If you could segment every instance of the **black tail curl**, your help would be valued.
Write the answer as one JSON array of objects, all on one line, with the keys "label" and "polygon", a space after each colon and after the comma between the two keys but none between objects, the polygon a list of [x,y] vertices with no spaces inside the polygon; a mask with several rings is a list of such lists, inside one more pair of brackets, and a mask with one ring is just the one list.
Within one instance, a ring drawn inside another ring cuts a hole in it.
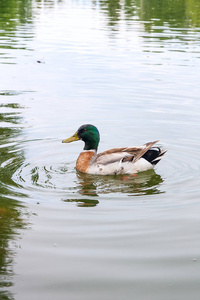
[{"label": "black tail curl", "polygon": [[145,159],[153,165],[155,165],[161,160],[163,156],[166,152],[168,150],[162,150],[162,149],[158,147],[154,147],[150,149],[141,157]]}]

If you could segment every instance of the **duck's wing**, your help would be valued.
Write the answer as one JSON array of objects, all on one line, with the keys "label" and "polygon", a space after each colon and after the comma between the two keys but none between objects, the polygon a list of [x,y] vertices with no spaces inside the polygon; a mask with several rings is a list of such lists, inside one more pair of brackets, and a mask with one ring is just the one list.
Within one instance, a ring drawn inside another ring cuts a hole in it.
[{"label": "duck's wing", "polygon": [[133,163],[140,159],[154,144],[158,142],[159,141],[153,141],[155,142],[151,142],[147,143],[140,147],[130,147],[116,148],[105,151],[98,154],[97,155],[95,159],[95,163],[100,164],[106,165],[107,164],[116,162],[122,160],[123,162],[128,161],[132,161]]}]

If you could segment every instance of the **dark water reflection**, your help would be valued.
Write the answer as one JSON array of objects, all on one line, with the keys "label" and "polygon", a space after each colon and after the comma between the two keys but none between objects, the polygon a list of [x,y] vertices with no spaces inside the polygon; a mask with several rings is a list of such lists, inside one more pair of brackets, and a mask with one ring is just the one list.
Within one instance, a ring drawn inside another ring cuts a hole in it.
[{"label": "dark water reflection", "polygon": [[[24,155],[22,150],[18,149],[19,146],[17,142],[19,138],[21,131],[21,122],[22,118],[21,109],[22,109],[18,103],[11,103],[7,104],[0,104],[0,120],[1,124],[0,131],[0,144],[1,142],[0,148],[1,152],[0,163],[1,168],[0,177],[2,195],[7,192],[9,195],[11,187],[18,185],[12,180],[12,176],[15,172],[22,164],[24,160]],[[2,114],[1,111],[5,111]]]},{"label": "dark water reflection", "polygon": [[[21,165],[23,163],[24,159],[23,151],[18,150],[17,140],[19,139],[21,132],[20,126],[22,118],[21,111],[22,109],[18,103],[0,104],[0,183],[0,194],[1,192],[0,201],[0,286],[1,290],[0,295],[1,299],[14,299],[11,294],[6,289],[13,285],[13,281],[12,279],[14,274],[13,269],[15,252],[16,252],[19,229],[25,228],[26,224],[23,218],[24,212],[24,205],[15,199],[16,196],[19,199],[24,197],[24,194],[15,191],[17,184],[12,180],[12,176]],[[6,102],[5,98],[1,97],[2,100]]]},{"label": "dark water reflection", "polygon": [[[200,2],[198,1],[183,0],[167,1],[152,0],[148,1],[148,0],[142,1],[135,1],[138,3],[140,8],[139,15],[140,20],[144,21],[148,21],[152,20],[150,24],[145,24],[145,29],[149,31],[157,31],[153,27],[153,25],[161,26],[162,27],[167,25],[172,28],[180,28],[185,29],[183,28],[199,27],[200,23],[199,17],[200,11]],[[160,28],[160,31],[162,31],[162,28]],[[158,33],[159,31],[157,27]]]},{"label": "dark water reflection", "polygon": [[[65,199],[64,202],[77,202],[79,207],[92,207],[97,206],[99,202],[98,198],[99,196],[108,194],[114,198],[116,197],[116,199],[120,197],[124,194],[130,196],[134,196],[151,195],[165,193],[160,186],[163,181],[162,177],[154,172],[154,170],[149,171],[141,173],[133,176],[128,175],[126,176],[93,176],[81,173],[77,173],[77,183],[75,189],[82,197],[79,197],[79,199]],[[84,197],[87,196],[87,198]]]},{"label": "dark water reflection", "polygon": [[130,196],[158,194],[163,193],[159,188],[159,186],[163,181],[162,177],[154,172],[152,169],[151,171],[140,173],[136,175],[132,176],[93,176],[85,174],[77,173],[78,182],[77,186],[78,192],[82,195],[94,196],[98,196],[102,194],[122,193],[127,194]]},{"label": "dark water reflection", "polygon": [[7,0],[5,1],[1,1],[0,5],[1,11],[0,27],[1,29],[9,32],[13,32],[17,31],[19,25],[25,23],[30,22],[32,19],[32,1],[27,0],[15,1],[11,0]]},{"label": "dark water reflection", "polygon": [[[130,20],[137,20],[143,23],[146,30],[150,32],[160,32],[164,31],[164,27],[168,26],[172,28],[183,28],[200,27],[199,13],[200,15],[200,5],[199,1],[181,0],[171,1],[149,0],[127,0],[125,1],[114,0],[110,1],[93,1],[93,4],[101,8],[104,13],[108,15],[108,26],[113,30],[117,31],[117,24],[122,20],[126,20],[128,25]],[[154,28],[155,24],[158,27]]]},{"label": "dark water reflection", "polygon": [[[14,299],[11,294],[7,289],[13,285],[13,279],[14,273],[13,269],[15,261],[14,260],[18,246],[18,238],[19,230],[26,228],[26,223],[23,219],[24,211],[24,206],[17,201],[15,201],[11,198],[5,196],[1,196],[0,199],[0,290],[0,299]],[[1,183],[0,188],[1,190]]]},{"label": "dark water reflection", "polygon": [[[28,34],[26,31],[21,28],[27,24],[32,22],[32,1],[22,0],[24,1],[16,1],[8,0],[0,2],[0,40],[1,38],[0,45],[0,64],[16,64],[16,55],[15,50],[17,51],[21,50],[23,51],[30,47],[26,45],[28,41],[32,40],[33,35],[29,30]],[[24,41],[27,40],[27,42]]]},{"label": "dark water reflection", "polygon": [[69,203],[77,203],[77,206],[80,207],[94,207],[98,205],[99,203],[99,201],[95,199],[87,198],[83,198],[79,199],[71,199],[63,200],[64,202]]}]

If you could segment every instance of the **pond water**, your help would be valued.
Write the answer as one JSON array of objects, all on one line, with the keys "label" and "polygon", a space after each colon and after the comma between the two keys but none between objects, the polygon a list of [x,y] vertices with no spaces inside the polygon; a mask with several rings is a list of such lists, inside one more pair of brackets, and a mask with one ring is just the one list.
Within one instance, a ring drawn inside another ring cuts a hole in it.
[{"label": "pond water", "polygon": [[[0,122],[0,190],[0,298],[8,300],[43,299],[98,300],[102,299],[199,300],[200,290],[200,163],[199,159],[200,105],[200,0],[161,1],[157,0],[97,1],[65,0],[61,1],[19,0],[5,0],[0,2]],[[159,145],[169,150],[167,154],[155,169],[124,180],[121,176],[90,176],[77,173],[75,169],[76,158],[83,147],[83,143],[61,144],[63,139],[72,135],[81,124],[91,123],[97,126],[101,135],[99,152],[110,148],[142,144],[159,139]]]}]

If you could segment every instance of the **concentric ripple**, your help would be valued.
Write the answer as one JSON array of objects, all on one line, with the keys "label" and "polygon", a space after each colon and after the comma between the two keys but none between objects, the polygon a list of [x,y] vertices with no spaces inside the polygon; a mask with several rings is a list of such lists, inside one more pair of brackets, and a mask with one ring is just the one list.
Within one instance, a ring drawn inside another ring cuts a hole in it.
[{"label": "concentric ripple", "polygon": [[147,172],[139,173],[135,177],[129,176],[95,176],[77,173],[75,169],[75,156],[71,154],[68,156],[63,151],[62,145],[57,146],[58,141],[51,141],[51,149],[56,149],[61,151],[53,154],[49,153],[45,154],[48,149],[44,148],[42,153],[41,148],[42,141],[38,141],[33,150],[39,153],[38,157],[34,158],[34,162],[30,157],[30,161],[20,166],[13,176],[13,181],[24,190],[34,194],[36,192],[42,193],[43,195],[53,191],[53,197],[57,197],[67,199],[81,198],[86,195],[89,197],[97,197],[100,195],[111,195],[119,197],[121,194],[129,196],[144,195],[151,195],[169,192],[172,194],[178,193],[183,194],[188,191],[197,188],[197,181],[199,181],[200,168],[196,151],[192,148],[188,146],[174,145],[173,148],[169,148],[165,158],[156,166],[156,173],[152,170]]},{"label": "concentric ripple", "polygon": [[169,195],[175,197],[189,198],[192,199],[195,194],[200,191],[200,185],[199,187],[200,177],[200,165],[199,161],[198,148],[200,145],[194,144],[192,140],[185,140],[184,143],[173,143],[174,146],[170,145],[165,160],[162,161],[162,167],[165,167],[161,174],[164,174],[165,188]]},{"label": "concentric ripple", "polygon": [[[122,196],[140,196],[160,194],[175,195],[183,195],[196,192],[199,188],[200,165],[198,159],[198,153],[195,148],[190,146],[189,142],[184,145],[176,144],[172,147],[169,145],[167,154],[157,166],[155,170],[139,173],[135,176],[96,176],[78,173],[75,171],[76,152],[66,153],[66,148],[57,140],[51,140],[47,141],[40,140],[36,141],[30,141],[24,144],[26,149],[32,149],[34,154],[28,153],[23,157],[24,161],[20,160],[16,160],[16,152],[14,157],[9,157],[0,165],[6,174],[6,169],[13,169],[12,181],[11,185],[20,188],[29,198],[46,201],[52,201],[63,200],[67,202],[72,201],[78,202],[86,198],[88,204],[88,199],[95,198],[101,196],[119,198]],[[54,151],[49,151],[49,149],[54,149]]]},{"label": "concentric ripple", "polygon": [[25,182],[26,187],[31,187],[35,186],[41,188],[49,189],[52,188],[56,189],[58,182],[57,180],[59,176],[63,174],[69,170],[65,167],[61,167],[56,169],[55,170],[53,166],[34,166],[29,163],[29,164],[22,166],[22,167],[16,175],[18,179],[22,186]]},{"label": "concentric ripple", "polygon": [[[109,194],[115,197],[120,197],[121,194],[129,196],[138,195],[149,195],[163,193],[163,188],[161,188],[163,181],[162,177],[154,172],[153,170],[137,174],[137,176],[96,176],[78,173],[76,172],[75,167],[76,155],[71,153],[67,154],[62,144],[57,140],[51,140],[47,141],[40,140],[36,141],[30,141],[25,146],[26,149],[32,149],[31,154],[27,152],[27,157],[24,162],[16,171],[12,176],[12,180],[22,189],[28,193],[31,198],[35,198],[35,193],[40,193],[39,197],[46,198],[46,196],[56,198],[68,199],[88,197],[96,197]],[[54,149],[54,151],[49,151],[49,149]]]}]

